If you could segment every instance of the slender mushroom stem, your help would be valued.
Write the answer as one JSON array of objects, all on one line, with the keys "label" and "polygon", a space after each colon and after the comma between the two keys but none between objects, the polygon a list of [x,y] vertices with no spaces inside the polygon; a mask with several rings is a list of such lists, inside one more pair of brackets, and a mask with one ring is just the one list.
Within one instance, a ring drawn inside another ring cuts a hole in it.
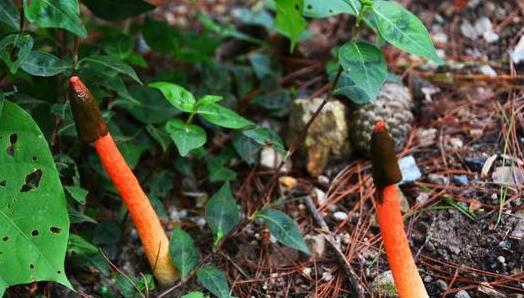
[{"label": "slender mushroom stem", "polygon": [[401,191],[396,184],[402,180],[401,172],[400,171],[394,149],[394,141],[388,132],[384,122],[379,120],[376,125],[373,132],[370,148],[374,183],[377,189],[378,195],[376,206],[376,213],[383,240],[387,258],[393,277],[400,298],[429,298],[413,258],[405,231],[400,207]]},{"label": "slender mushroom stem", "polygon": [[166,285],[173,283],[179,276],[177,271],[173,265],[168,249],[169,241],[159,219],[148,198],[142,189],[139,182],[129,167],[110,134],[97,106],[90,92],[78,77],[74,76],[70,80],[73,95],[71,103],[78,133],[82,141],[93,145],[105,169],[113,184],[120,194],[140,237],[147,259],[159,284]]}]

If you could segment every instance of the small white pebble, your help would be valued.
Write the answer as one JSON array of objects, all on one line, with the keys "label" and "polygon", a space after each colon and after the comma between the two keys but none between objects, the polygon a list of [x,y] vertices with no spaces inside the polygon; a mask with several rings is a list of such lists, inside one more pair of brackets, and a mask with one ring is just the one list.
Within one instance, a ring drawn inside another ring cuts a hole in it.
[{"label": "small white pebble", "polygon": [[502,256],[498,256],[497,259],[501,264],[505,264],[505,258]]},{"label": "small white pebble", "polygon": [[303,274],[307,276],[311,276],[310,275],[312,271],[312,269],[308,267],[305,267],[302,271]]},{"label": "small white pebble", "polygon": [[338,211],[334,213],[333,216],[337,221],[343,221],[347,220],[348,217],[346,213],[341,211]]},{"label": "small white pebble", "polygon": [[330,281],[333,280],[333,275],[329,272],[324,272],[322,275],[322,279],[326,281]]}]

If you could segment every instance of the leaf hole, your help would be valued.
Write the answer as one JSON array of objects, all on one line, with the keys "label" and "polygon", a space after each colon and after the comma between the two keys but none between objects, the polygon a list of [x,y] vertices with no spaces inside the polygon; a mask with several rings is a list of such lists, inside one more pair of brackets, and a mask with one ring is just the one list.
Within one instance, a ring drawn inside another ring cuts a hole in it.
[{"label": "leaf hole", "polygon": [[39,235],[39,231],[37,230],[33,230],[31,233],[32,236],[35,237]]},{"label": "leaf hole", "polygon": [[308,4],[307,7],[308,10],[312,10],[313,8],[314,7],[310,4]]},{"label": "leaf hole", "polygon": [[31,270],[33,270],[35,266],[33,265],[35,264],[30,264],[29,266]]},{"label": "leaf hole", "polygon": [[332,14],[333,12],[333,10],[331,9],[329,9],[329,13]]},{"label": "leaf hole", "polygon": [[0,185],[1,187],[5,187],[6,185],[6,180],[2,180],[4,181],[0,181]]},{"label": "leaf hole", "polygon": [[33,161],[37,161],[37,156],[33,156],[32,159]]},{"label": "leaf hole", "polygon": [[18,138],[16,132],[15,134],[11,134],[9,137],[10,146],[7,148],[6,153],[11,156],[13,156],[15,151],[15,147]]},{"label": "leaf hole", "polygon": [[55,234],[57,234],[61,233],[61,228],[53,226],[51,228],[50,226],[50,231]]},{"label": "leaf hole", "polygon": [[2,242],[3,241],[5,242],[9,240],[9,236],[5,236],[2,238]]},{"label": "leaf hole", "polygon": [[300,6],[297,4],[295,4],[294,8],[298,11],[300,11]]},{"label": "leaf hole", "polygon": [[25,179],[25,183],[22,187],[21,192],[27,192],[34,189],[38,188],[42,176],[42,172],[39,168],[33,172],[32,173],[27,175]]},{"label": "leaf hole", "polygon": [[62,273],[61,270],[57,270],[57,274],[61,274]]}]

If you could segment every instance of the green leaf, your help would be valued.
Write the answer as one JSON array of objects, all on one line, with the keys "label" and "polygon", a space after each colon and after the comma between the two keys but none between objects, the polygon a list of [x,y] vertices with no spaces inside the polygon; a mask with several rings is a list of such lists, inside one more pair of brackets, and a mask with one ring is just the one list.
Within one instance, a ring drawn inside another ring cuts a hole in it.
[{"label": "green leaf", "polygon": [[206,134],[205,130],[198,126],[193,124],[185,124],[182,120],[178,119],[173,119],[166,123],[165,128],[168,133],[175,144],[181,156],[185,156],[192,150],[200,147],[205,144],[206,140]]},{"label": "green leaf", "polygon": [[160,22],[150,17],[146,17],[142,29],[142,33],[146,42],[149,47],[155,51],[159,52],[163,54],[174,54],[178,47],[178,40],[174,37],[173,28],[169,27],[167,23]]},{"label": "green leaf", "polygon": [[161,147],[164,153],[165,151],[166,153],[171,142],[170,136],[162,129],[160,129],[151,124],[147,124],[146,126],[146,130],[149,134]]},{"label": "green leaf", "polygon": [[128,76],[140,84],[141,82],[133,68],[127,64],[118,60],[115,57],[102,55],[92,55],[94,56],[85,57],[79,61],[79,65],[88,64],[92,64],[100,66],[104,69]]},{"label": "green leaf", "polygon": [[21,66],[22,70],[32,75],[37,76],[42,76],[44,77],[53,76],[72,68],[72,64],[57,57],[51,54],[43,52],[37,51],[32,51],[28,57],[22,62]]},{"label": "green leaf", "polygon": [[310,254],[309,249],[305,242],[296,225],[292,219],[284,213],[278,210],[272,209],[267,209],[265,210],[259,211],[256,215],[257,218],[262,218],[266,224],[271,233],[277,240],[286,245],[292,247],[305,253]]},{"label": "green leaf", "polygon": [[87,32],[80,19],[79,14],[79,6],[77,0],[24,0],[23,2],[25,15],[29,21],[37,26],[47,28],[59,28],[67,30],[83,38],[87,36]]},{"label": "green leaf", "polygon": [[276,0],[276,14],[275,25],[277,29],[290,38],[291,42],[291,51],[293,51],[295,45],[298,40],[305,29],[307,24],[306,20],[302,16],[303,4],[303,0]]},{"label": "green leaf", "polygon": [[171,237],[169,247],[171,257],[176,267],[179,271],[182,278],[187,276],[193,269],[197,264],[200,258],[200,256],[191,236],[179,227],[177,226],[173,231]]},{"label": "green leaf", "polygon": [[46,280],[58,282],[72,289],[64,271],[64,262],[69,234],[69,221],[64,193],[54,161],[48,145],[42,133],[29,114],[13,103],[6,101],[0,118],[0,195],[0,269],[0,294],[7,286]]},{"label": "green leaf", "polygon": [[98,248],[80,236],[75,234],[71,234],[69,235],[68,244],[68,252],[73,252],[77,254],[83,254],[90,255],[95,254],[98,252]]},{"label": "green leaf", "polygon": [[197,107],[201,106],[205,106],[210,104],[217,103],[223,100],[223,98],[222,96],[212,95],[205,95],[197,101],[196,105]]},{"label": "green leaf", "polygon": [[5,101],[5,97],[4,93],[0,90],[0,116],[2,113],[3,108]]},{"label": "green leaf", "polygon": [[412,13],[394,1],[389,1],[375,0],[371,10],[366,16],[366,20],[380,36],[393,45],[409,53],[430,59],[437,63],[443,63],[442,59],[437,56],[434,45],[428,32],[421,21]]},{"label": "green leaf", "polygon": [[207,266],[197,271],[197,278],[200,283],[208,290],[217,297],[221,298],[225,297],[229,297],[230,289],[225,275],[222,271],[214,267],[210,266]]},{"label": "green leaf", "polygon": [[13,29],[17,30],[18,31],[20,27],[20,16],[19,11],[15,5],[13,4],[12,0],[0,0],[0,22],[4,23]]},{"label": "green leaf", "polygon": [[169,103],[179,110],[190,113],[194,111],[195,107],[196,101],[194,97],[191,92],[180,86],[172,83],[164,82],[156,82],[148,85],[151,87],[160,90]]},{"label": "green leaf", "polygon": [[64,186],[65,190],[69,193],[74,200],[83,205],[86,203],[86,199],[88,192],[88,191],[83,188],[79,186],[71,185],[73,186]]},{"label": "green leaf", "polygon": [[236,132],[233,137],[233,146],[235,150],[238,154],[247,164],[251,165],[257,162],[262,145],[252,139],[247,137],[241,132]]},{"label": "green leaf", "polygon": [[185,296],[179,297],[182,298],[208,298],[208,296],[206,296],[201,292],[190,292],[190,293],[183,295]]},{"label": "green leaf", "polygon": [[148,124],[153,124],[162,123],[181,113],[166,101],[162,93],[158,90],[147,86],[139,85],[134,85],[129,88],[129,97],[123,98],[119,98],[116,103],[116,105],[122,107],[131,114],[134,118],[143,123]]},{"label": "green leaf", "polygon": [[259,127],[261,128],[256,128],[242,131],[242,134],[258,143],[259,144],[265,146],[269,145],[273,147],[276,151],[284,155],[287,153],[282,140],[278,134],[272,130],[267,128],[263,128]]},{"label": "green leaf", "polygon": [[32,37],[28,34],[11,34],[3,38],[0,42],[0,57],[7,66],[12,74],[16,73],[19,67],[30,54],[33,46],[33,41]]},{"label": "green leaf", "polygon": [[205,210],[205,216],[208,223],[216,237],[215,242],[219,241],[223,236],[233,229],[233,228],[240,220],[240,216],[238,207],[235,201],[228,182],[226,182],[220,189],[218,192],[213,195],[207,204]]},{"label": "green leaf", "polygon": [[[367,97],[365,101],[374,100],[387,77],[387,66],[381,50],[370,44],[365,42],[352,42],[344,45],[339,51],[339,61],[345,73],[355,84],[355,86],[361,89]],[[355,102],[362,102],[362,99],[355,99]]]},{"label": "green leaf", "polygon": [[209,174],[209,180],[212,182],[228,181],[235,180],[237,176],[236,172],[228,168],[217,158],[208,158],[207,161],[207,167]]},{"label": "green leaf", "polygon": [[156,7],[144,1],[140,0],[128,0],[124,1],[118,0],[81,0],[91,11],[96,16],[106,20],[113,21],[118,21],[126,19],[130,17],[136,16],[151,10]]},{"label": "green leaf", "polygon": [[324,18],[343,13],[352,15],[357,16],[360,9],[360,3],[356,0],[332,0],[328,1],[324,0],[304,0],[304,8],[303,12],[304,16],[308,17],[317,18]]},{"label": "green leaf", "polygon": [[196,108],[196,113],[202,116],[203,118],[212,123],[219,126],[233,129],[237,129],[246,127],[254,124],[250,121],[239,115],[235,112],[229,109],[214,103],[211,103],[206,105],[200,106]]}]

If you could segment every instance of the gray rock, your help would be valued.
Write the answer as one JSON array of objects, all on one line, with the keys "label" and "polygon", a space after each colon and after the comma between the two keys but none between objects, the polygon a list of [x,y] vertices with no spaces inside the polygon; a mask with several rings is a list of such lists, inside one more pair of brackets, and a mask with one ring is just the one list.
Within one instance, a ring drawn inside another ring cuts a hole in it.
[{"label": "gray rock", "polygon": [[469,184],[469,180],[467,176],[465,175],[454,175],[452,179],[454,180],[452,181],[458,185],[462,186],[467,185]]},{"label": "gray rock", "polygon": [[304,238],[313,256],[320,258],[324,256],[326,251],[326,241],[324,236],[322,235],[306,235]]},{"label": "gray rock", "polygon": [[471,298],[471,297],[467,291],[463,290],[460,291],[455,294],[455,298]]},{"label": "gray rock", "polygon": [[[306,157],[306,168],[312,176],[320,176],[328,163],[331,159],[343,158],[351,155],[351,147],[348,141],[348,127],[345,115],[346,111],[345,105],[341,101],[333,100],[327,103],[310,127],[307,134],[300,153]],[[323,101],[322,97],[312,99],[297,99],[291,105],[287,140],[290,145],[306,125]]]},{"label": "gray rock", "polygon": [[402,180],[400,184],[406,183],[409,182],[414,182],[421,178],[422,174],[413,156],[409,155],[399,160],[399,165],[402,175],[403,180]]},{"label": "gray rock", "polygon": [[432,183],[441,185],[445,185],[449,183],[449,179],[445,176],[440,174],[434,174],[434,173],[428,175],[428,181]]},{"label": "gray rock", "polygon": [[382,297],[395,298],[399,297],[396,287],[394,283],[393,276],[391,271],[385,271],[377,276],[372,282],[370,286],[371,292],[378,297]]}]

